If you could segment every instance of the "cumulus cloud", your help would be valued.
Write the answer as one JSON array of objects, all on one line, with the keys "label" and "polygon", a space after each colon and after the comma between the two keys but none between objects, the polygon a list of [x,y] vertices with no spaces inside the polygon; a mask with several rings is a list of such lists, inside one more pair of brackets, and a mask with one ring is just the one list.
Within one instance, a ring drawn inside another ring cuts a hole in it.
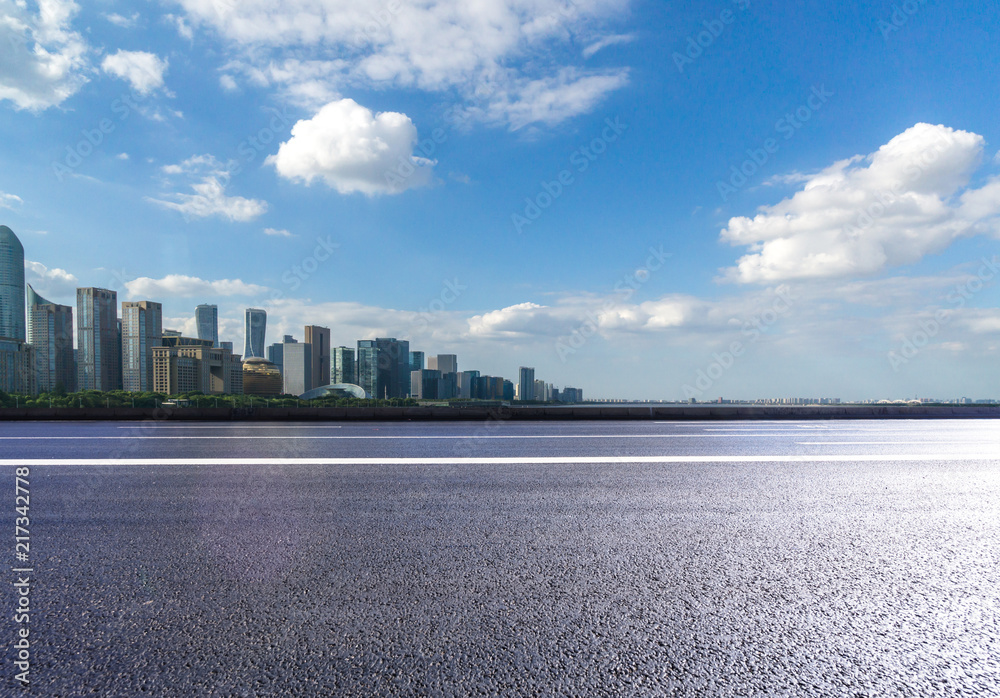
[{"label": "cumulus cloud", "polygon": [[101,65],[103,71],[108,74],[125,80],[140,94],[147,95],[158,89],[162,88],[164,84],[164,75],[168,67],[168,61],[151,53],[140,51],[129,51],[119,50],[115,54],[106,56]]},{"label": "cumulus cloud", "polygon": [[770,283],[787,279],[810,279],[870,275],[892,267],[915,263],[927,255],[940,252],[962,236],[1000,233],[1000,178],[993,178],[979,188],[969,188],[969,180],[982,160],[983,136],[942,126],[919,123],[893,139],[874,153],[841,161],[808,178],[803,188],[790,198],[772,206],[764,206],[754,218],[734,217],[720,235],[723,241],[750,248],[750,253],[740,258],[735,267],[723,271],[725,279],[742,283]]},{"label": "cumulus cloud", "polygon": [[159,279],[143,277],[125,282],[128,298],[162,298],[224,296],[253,296],[267,293],[269,288],[236,280],[227,279],[212,281],[184,275],[172,274]]},{"label": "cumulus cloud", "polygon": [[5,208],[12,209],[14,205],[23,203],[22,199],[16,195],[4,193],[5,192],[0,191],[0,209]]},{"label": "cumulus cloud", "polygon": [[88,47],[79,34],[71,29],[71,23],[80,8],[71,0],[43,0],[37,4],[37,13],[32,11],[33,5],[17,0],[0,0],[0,43],[3,59],[0,63],[0,100],[10,100],[17,109],[40,111],[60,104],[78,91],[86,81]]},{"label": "cumulus cloud", "polygon": [[46,267],[43,263],[25,260],[25,280],[42,295],[63,296],[71,294],[75,294],[75,290],[79,284],[77,277],[64,269]]},{"label": "cumulus cloud", "polygon": [[[570,88],[561,76],[566,64],[559,64],[554,45],[571,43],[575,36],[593,37],[593,27],[623,15],[631,0],[484,0],[474,3],[436,0],[420,3],[392,3],[374,6],[349,0],[291,0],[278,7],[266,0],[248,0],[238,3],[207,3],[196,0],[179,0],[193,26],[209,29],[225,37],[244,56],[246,73],[255,72],[256,83],[282,85],[287,97],[316,106],[333,100],[343,84],[389,85],[440,92],[456,91],[476,108],[469,112],[490,117],[507,113],[522,120],[538,113],[550,124],[590,109],[608,92],[625,84],[622,70],[614,76],[587,73]],[[630,38],[619,34],[589,45],[587,55]],[[294,49],[296,70],[288,71],[280,64],[287,50]],[[557,91],[550,99],[538,94],[548,88]],[[490,82],[500,89],[484,92],[481,87]],[[549,100],[554,108],[539,108]],[[510,108],[524,101],[522,108]]]},{"label": "cumulus cloud", "polygon": [[342,194],[358,192],[368,195],[393,194],[430,183],[434,162],[414,155],[414,147],[417,142],[417,129],[406,114],[392,112],[374,113],[349,98],[327,104],[311,119],[299,121],[292,129],[290,140],[281,144],[277,154],[269,157],[266,162],[273,165],[283,178],[310,184],[318,178]]},{"label": "cumulus cloud", "polygon": [[268,202],[236,196],[228,196],[225,191],[231,178],[231,170],[211,155],[201,155],[192,157],[179,164],[165,166],[162,171],[168,175],[181,175],[193,181],[189,184],[194,194],[178,193],[168,194],[169,199],[158,199],[146,196],[147,201],[169,209],[178,211],[186,217],[195,218],[205,218],[215,216],[238,222],[246,222],[254,220],[268,210]]}]

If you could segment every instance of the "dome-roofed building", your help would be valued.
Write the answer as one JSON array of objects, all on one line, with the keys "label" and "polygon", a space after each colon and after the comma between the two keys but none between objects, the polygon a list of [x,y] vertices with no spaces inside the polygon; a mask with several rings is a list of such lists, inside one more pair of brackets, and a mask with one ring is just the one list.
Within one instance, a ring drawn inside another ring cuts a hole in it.
[{"label": "dome-roofed building", "polygon": [[306,401],[325,397],[346,398],[370,399],[371,397],[362,387],[354,384],[343,384],[324,385],[309,391],[299,396],[301,399]]},{"label": "dome-roofed building", "polygon": [[281,372],[275,364],[260,357],[250,357],[243,362],[243,394],[248,395],[283,395],[283,381]]}]

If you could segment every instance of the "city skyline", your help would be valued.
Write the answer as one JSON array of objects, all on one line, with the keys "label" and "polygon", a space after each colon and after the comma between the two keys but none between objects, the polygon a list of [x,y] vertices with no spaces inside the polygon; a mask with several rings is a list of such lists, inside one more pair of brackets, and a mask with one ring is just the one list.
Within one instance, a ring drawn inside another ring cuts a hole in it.
[{"label": "city skyline", "polygon": [[75,287],[114,289],[121,300],[163,299],[164,325],[198,336],[192,306],[217,305],[220,336],[242,346],[243,308],[267,310],[273,337],[313,324],[331,328],[331,346],[352,344],[356,338],[405,337],[415,346],[455,353],[487,374],[506,375],[525,362],[557,384],[587,384],[590,395],[653,399],[842,394],[862,398],[921,394],[992,396],[1000,347],[998,98],[992,86],[1000,19],[982,4],[853,4],[797,11],[745,1],[662,6],[625,0],[591,3],[489,1],[493,20],[437,2],[366,7],[327,2],[215,7],[190,1],[137,13],[122,2],[83,7],[58,0],[61,11],[44,17],[30,5],[5,4],[3,38],[14,59],[0,69],[0,126],[7,138],[0,159],[0,220],[17,231],[28,250],[26,278],[43,297],[73,307]]}]

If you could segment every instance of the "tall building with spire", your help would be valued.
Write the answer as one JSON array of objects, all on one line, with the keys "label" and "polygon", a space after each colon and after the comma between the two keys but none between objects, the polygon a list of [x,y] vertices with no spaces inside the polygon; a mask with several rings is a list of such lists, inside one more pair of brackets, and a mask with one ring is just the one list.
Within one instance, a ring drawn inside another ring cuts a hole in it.
[{"label": "tall building with spire", "polygon": [[245,342],[243,359],[254,357],[265,358],[266,311],[262,309],[248,308],[245,312]]},{"label": "tall building with spire", "polygon": [[9,227],[0,225],[0,337],[26,343],[24,252],[21,242]]}]

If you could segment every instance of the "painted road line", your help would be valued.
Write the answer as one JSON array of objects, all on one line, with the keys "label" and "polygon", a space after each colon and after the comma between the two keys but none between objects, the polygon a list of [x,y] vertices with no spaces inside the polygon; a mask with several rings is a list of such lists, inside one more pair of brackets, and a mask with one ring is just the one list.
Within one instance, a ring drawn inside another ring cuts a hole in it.
[{"label": "painted road line", "polygon": [[738,438],[787,436],[787,434],[712,434],[694,433],[690,434],[606,434],[580,435],[373,435],[201,435],[83,436],[0,436],[0,441],[20,440],[37,441],[72,440],[76,441],[99,440],[293,440],[491,440],[516,439],[523,440],[546,439],[635,439]]},{"label": "painted road line", "polygon": [[0,459],[0,466],[29,467],[63,466],[213,466],[272,465],[491,465],[546,464],[561,465],[596,464],[645,464],[744,463],[891,462],[941,462],[1000,461],[1000,456],[994,452],[960,455],[943,455],[865,454],[851,455],[829,454],[804,455],[738,456],[713,455],[709,456],[654,456],[522,457],[497,457],[487,458],[461,457],[421,458],[417,457],[399,458],[239,458],[130,459]]}]

